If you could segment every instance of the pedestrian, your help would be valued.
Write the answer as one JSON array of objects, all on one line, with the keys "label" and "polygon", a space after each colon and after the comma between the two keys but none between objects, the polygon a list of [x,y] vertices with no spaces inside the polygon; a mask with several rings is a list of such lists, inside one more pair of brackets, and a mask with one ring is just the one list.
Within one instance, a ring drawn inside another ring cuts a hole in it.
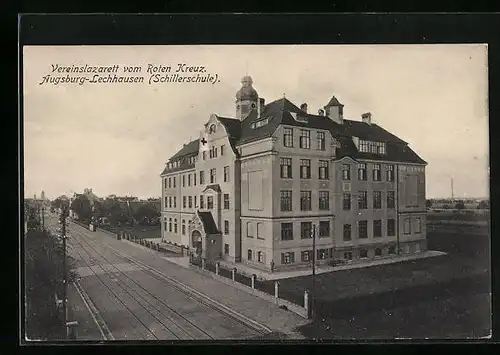
[{"label": "pedestrian", "polygon": [[274,260],[271,260],[270,264],[271,272],[272,274],[274,271]]}]

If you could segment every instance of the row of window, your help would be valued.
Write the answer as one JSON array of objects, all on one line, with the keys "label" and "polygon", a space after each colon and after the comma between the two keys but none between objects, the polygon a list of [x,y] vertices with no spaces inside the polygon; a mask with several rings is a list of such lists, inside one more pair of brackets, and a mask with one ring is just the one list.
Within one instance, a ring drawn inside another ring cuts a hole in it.
[{"label": "row of window", "polygon": [[252,249],[248,249],[247,252],[247,260],[250,261],[256,261],[260,263],[265,263],[265,253],[261,251],[258,251],[256,254]]},{"label": "row of window", "polygon": [[386,143],[382,142],[369,141],[365,140],[360,140],[359,143],[359,151],[362,152],[372,153],[379,154],[386,154]]},{"label": "row of window", "polygon": [[[286,222],[281,224],[281,241],[288,241],[294,239],[293,234],[293,222]],[[301,239],[308,239],[313,237],[313,229],[312,222],[301,222]],[[319,224],[318,237],[322,238],[330,236],[330,221],[320,221]]]},{"label": "row of window", "polygon": [[[300,129],[299,142],[299,147],[303,149],[311,149],[311,131],[306,129]],[[284,128],[283,139],[283,143],[284,147],[294,148],[294,128]],[[325,132],[317,131],[316,136],[316,149],[322,151],[326,150],[326,136]]]},{"label": "row of window", "polygon": [[[359,181],[367,181],[367,163],[357,163],[357,177]],[[372,181],[381,181],[382,179],[381,168],[381,164],[372,164]],[[349,181],[351,180],[351,164],[342,164],[341,170],[342,172],[342,180]],[[390,182],[394,182],[394,165],[386,165],[386,181]]]},{"label": "row of window", "polygon": [[[165,217],[164,226],[164,230],[170,232],[177,233],[178,231],[177,224],[177,220],[175,217],[174,219],[170,218],[168,220],[168,224],[166,219]],[[182,235],[186,235],[186,221],[184,218],[182,221],[181,227],[181,231]],[[228,220],[224,220],[224,233],[225,235],[229,234],[229,222]],[[189,224],[192,222],[190,221],[187,223]]]},{"label": "row of window", "polygon": [[[293,178],[292,169],[292,158],[280,158],[280,174],[281,178]],[[300,159],[300,179],[311,179],[311,159]],[[318,165],[318,175],[319,179],[325,180],[329,180],[329,165],[328,161],[324,160],[319,160]]]},{"label": "row of window", "polygon": [[[188,174],[182,175],[182,187],[189,187],[197,185],[197,173],[190,173]],[[176,188],[176,177],[169,177],[164,179],[164,188]],[[209,172],[210,173],[209,180],[211,184],[216,183],[216,177],[217,173],[216,168],[212,168]],[[224,170],[223,181],[228,183],[230,180],[230,173],[229,166],[225,166],[223,169]],[[205,184],[205,178],[204,171],[199,171],[199,184],[201,185]]]},{"label": "row of window", "polygon": [[[210,159],[217,158],[218,156],[218,152],[220,152],[220,156],[224,156],[225,150],[225,145],[221,145],[220,147],[215,146],[211,146],[209,150],[208,149]],[[205,160],[207,159],[206,152],[207,151],[202,151],[202,159]]]},{"label": "row of window", "polygon": [[[182,206],[184,209],[189,208],[198,208],[197,200],[197,196],[183,196],[183,201]],[[177,208],[176,196],[165,196],[165,207],[172,208]],[[228,210],[230,207],[230,199],[229,194],[223,194],[223,209]],[[214,209],[214,201],[213,196],[207,196],[206,203],[206,209]],[[199,208],[201,209],[205,209],[205,200],[204,195],[199,195],[199,203],[200,201]]]},{"label": "row of window", "polygon": [[[293,190],[280,190],[280,211],[293,211]],[[312,191],[308,190],[302,190],[300,193],[300,211],[312,211],[311,199]],[[330,210],[329,200],[330,201],[329,191],[318,191],[318,198],[319,210]],[[382,209],[382,191],[373,191],[372,208],[375,209]],[[367,195],[367,191],[359,191],[358,196],[358,209],[368,209]],[[387,191],[386,202],[387,209],[395,209],[395,191],[391,191]],[[342,200],[343,210],[351,210],[351,199],[352,201],[351,193],[343,193]]]}]

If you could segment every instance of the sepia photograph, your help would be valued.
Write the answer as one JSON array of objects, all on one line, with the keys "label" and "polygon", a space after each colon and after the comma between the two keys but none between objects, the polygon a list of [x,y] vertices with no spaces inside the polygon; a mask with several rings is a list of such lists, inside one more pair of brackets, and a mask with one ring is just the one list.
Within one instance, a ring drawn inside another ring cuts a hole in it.
[{"label": "sepia photograph", "polygon": [[492,335],[488,102],[488,46],[484,44],[376,45],[94,45],[26,46],[22,47],[22,184],[24,229],[22,233],[24,340],[29,342],[60,341],[140,341],[307,340],[488,339]]}]

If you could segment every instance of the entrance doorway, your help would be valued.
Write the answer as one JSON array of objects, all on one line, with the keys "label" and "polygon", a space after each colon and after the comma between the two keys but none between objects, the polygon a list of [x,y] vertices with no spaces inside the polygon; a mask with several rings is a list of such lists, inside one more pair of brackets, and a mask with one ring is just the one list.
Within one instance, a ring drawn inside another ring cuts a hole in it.
[{"label": "entrance doorway", "polygon": [[192,245],[195,250],[195,256],[197,257],[201,257],[202,255],[202,237],[200,232],[196,230],[192,232]]}]

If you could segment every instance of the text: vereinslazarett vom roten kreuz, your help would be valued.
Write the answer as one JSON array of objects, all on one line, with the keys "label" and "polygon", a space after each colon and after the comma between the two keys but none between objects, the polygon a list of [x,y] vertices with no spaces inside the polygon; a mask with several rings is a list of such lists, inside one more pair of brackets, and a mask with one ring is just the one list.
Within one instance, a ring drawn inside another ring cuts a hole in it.
[{"label": "text: vereinslazarett vom roten kreuz", "polygon": [[[148,64],[145,68],[146,76],[142,75],[132,75],[143,72],[143,66],[122,66],[118,65],[106,66],[77,65],[65,66],[57,64],[52,64],[52,72],[43,76],[39,84],[51,84],[55,85],[67,83],[83,85],[85,83],[142,83],[146,82],[150,84],[157,83],[215,83],[220,81],[217,73],[207,73],[206,66],[197,65],[193,66],[185,63],[179,63],[174,66],[166,65],[158,65]],[[118,75],[119,71],[127,75]],[[84,75],[74,75],[75,73]]]}]

